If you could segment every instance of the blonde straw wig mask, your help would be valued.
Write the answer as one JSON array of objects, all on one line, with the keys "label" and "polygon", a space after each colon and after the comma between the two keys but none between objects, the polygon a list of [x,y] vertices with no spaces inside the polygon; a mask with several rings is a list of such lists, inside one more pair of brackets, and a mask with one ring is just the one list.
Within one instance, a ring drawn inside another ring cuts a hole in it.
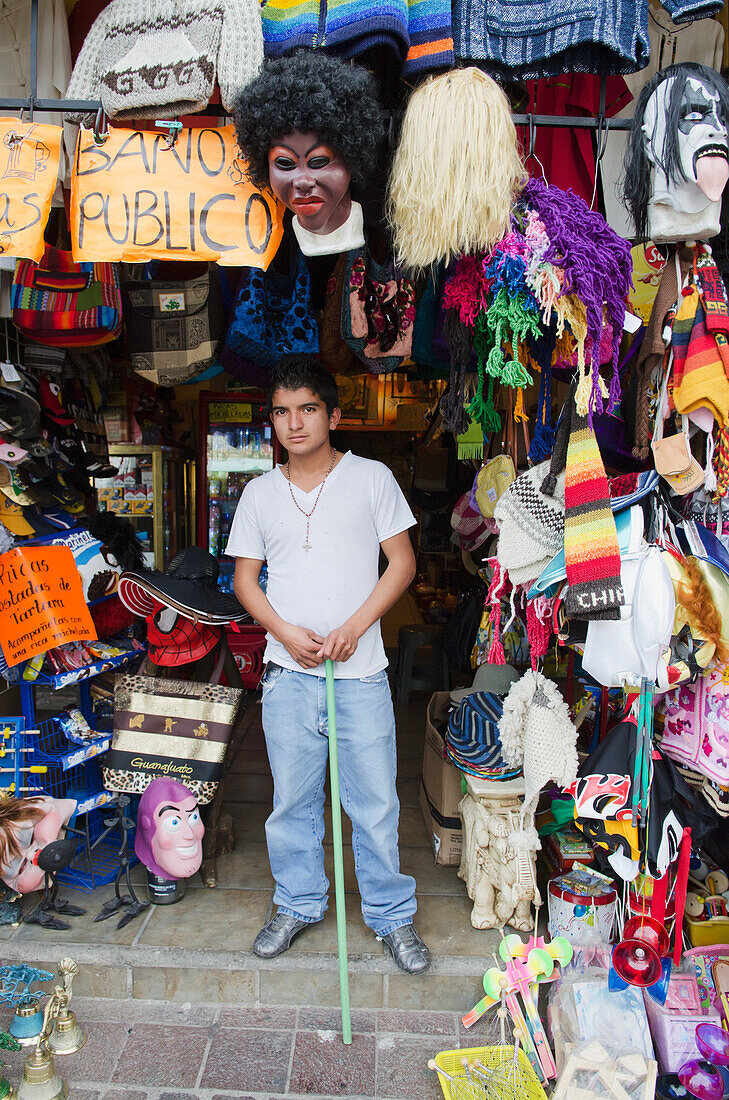
[{"label": "blonde straw wig mask", "polygon": [[448,261],[461,254],[488,250],[509,231],[511,209],[527,178],[520,154],[508,99],[497,83],[479,70],[470,66],[428,79],[413,93],[405,110],[401,134],[393,163],[389,194],[389,213],[398,261],[412,269],[425,268],[442,260]]}]

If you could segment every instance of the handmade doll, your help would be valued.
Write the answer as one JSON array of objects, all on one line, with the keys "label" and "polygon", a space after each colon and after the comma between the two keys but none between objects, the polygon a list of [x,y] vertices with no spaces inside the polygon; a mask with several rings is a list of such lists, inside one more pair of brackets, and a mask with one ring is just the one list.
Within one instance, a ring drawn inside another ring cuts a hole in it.
[{"label": "handmade doll", "polygon": [[45,795],[34,798],[8,798],[0,802],[0,878],[12,890],[23,895],[40,889],[44,884],[45,871],[38,866],[38,856],[46,846],[62,838],[65,828],[76,809],[77,803],[72,799],[56,799]]},{"label": "handmade doll", "polygon": [[661,70],[644,86],[636,103],[633,126],[625,156],[624,201],[634,220],[638,236],[658,242],[676,242],[704,240],[719,234],[722,194],[729,176],[727,137],[729,122],[729,85],[715,70],[701,64],[685,63]]},{"label": "handmade doll", "polygon": [[188,879],[200,869],[203,854],[202,845],[204,830],[196,798],[187,787],[175,780],[159,778],[152,781],[141,796],[137,817],[137,830],[135,838],[135,851],[140,860],[152,875],[163,880]]},{"label": "handmade doll", "polygon": [[280,59],[266,61],[260,74],[237,97],[235,115],[236,134],[241,153],[247,162],[249,179],[259,188],[267,188],[294,213],[293,229],[304,256],[324,256],[347,251],[364,245],[362,205],[352,199],[350,187],[362,188],[375,165],[382,124],[374,81],[364,69],[329,55],[301,50]]}]

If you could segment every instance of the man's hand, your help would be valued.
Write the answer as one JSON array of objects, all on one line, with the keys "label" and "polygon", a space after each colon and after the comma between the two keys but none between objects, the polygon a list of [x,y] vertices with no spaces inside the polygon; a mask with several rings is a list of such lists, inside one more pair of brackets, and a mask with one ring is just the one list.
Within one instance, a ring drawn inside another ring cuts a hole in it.
[{"label": "man's hand", "polygon": [[341,662],[348,660],[356,650],[359,638],[353,628],[345,625],[329,633],[321,646],[317,651],[317,657],[322,661],[328,659]]},{"label": "man's hand", "polygon": [[319,652],[325,640],[314,632],[305,628],[287,624],[284,630],[278,631],[278,639],[284,646],[293,659],[303,668],[314,668],[323,662]]}]

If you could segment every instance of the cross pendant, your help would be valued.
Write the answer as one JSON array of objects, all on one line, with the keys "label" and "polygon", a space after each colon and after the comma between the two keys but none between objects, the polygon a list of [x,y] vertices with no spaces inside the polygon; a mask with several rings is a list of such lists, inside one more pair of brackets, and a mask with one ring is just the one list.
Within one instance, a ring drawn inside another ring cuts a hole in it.
[{"label": "cross pendant", "polygon": [[309,545],[308,541],[306,541],[303,545],[303,550],[308,551],[312,548],[310,543]]}]

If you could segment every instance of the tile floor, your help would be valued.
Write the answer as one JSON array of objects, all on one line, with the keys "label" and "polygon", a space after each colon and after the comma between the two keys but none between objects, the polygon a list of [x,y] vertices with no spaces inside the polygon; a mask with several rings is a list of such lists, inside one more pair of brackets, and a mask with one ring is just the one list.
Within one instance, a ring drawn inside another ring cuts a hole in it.
[{"label": "tile floor", "polygon": [[[468,1034],[459,1019],[481,996],[480,978],[495,947],[495,934],[475,931],[469,923],[470,905],[456,867],[436,867],[418,803],[426,697],[417,695],[409,706],[397,708],[402,867],[417,878],[419,910],[416,923],[435,956],[432,971],[420,977],[401,974],[361,919],[346,818],[344,822],[346,890],[354,1040],[349,1048],[341,1044],[334,905],[322,924],[305,932],[285,955],[262,966],[250,952],[252,940],[272,909],[272,883],[266,854],[263,824],[270,810],[272,785],[257,713],[227,781],[227,802],[235,821],[236,850],[219,860],[219,888],[206,891],[196,877],[181,904],[151,909],[119,932],[113,921],[93,922],[111,888],[102,888],[89,895],[63,888],[63,894],[89,909],[87,916],[72,918],[69,932],[52,934],[35,926],[0,928],[3,961],[27,961],[51,966],[63,955],[75,956],[81,965],[75,1009],[90,1036],[82,1051],[58,1063],[72,1085],[71,1100],[274,1100],[307,1096],[435,1100],[442,1092],[426,1062],[439,1050],[488,1043],[487,1032],[495,1021],[483,1020]],[[9,1055],[12,1083],[19,1079],[23,1056]],[[328,874],[333,883],[332,850],[328,842],[325,851]]]},{"label": "tile floor", "polygon": [[[75,1010],[88,1035],[86,1045],[76,1054],[56,1059],[57,1069],[70,1084],[70,1100],[291,1100],[343,1097],[353,1100],[435,1100],[442,1095],[436,1076],[427,1068],[427,1061],[441,1050],[485,1044],[491,1039],[484,1026],[477,1037],[465,1032],[456,1013],[432,1011],[353,1010],[353,1042],[346,1048],[341,1041],[339,1010],[316,1007],[242,1008],[210,1005],[176,1006],[147,1001],[123,1001],[95,998],[75,998]],[[3,1052],[11,1084],[20,1080],[24,1054]]]}]

